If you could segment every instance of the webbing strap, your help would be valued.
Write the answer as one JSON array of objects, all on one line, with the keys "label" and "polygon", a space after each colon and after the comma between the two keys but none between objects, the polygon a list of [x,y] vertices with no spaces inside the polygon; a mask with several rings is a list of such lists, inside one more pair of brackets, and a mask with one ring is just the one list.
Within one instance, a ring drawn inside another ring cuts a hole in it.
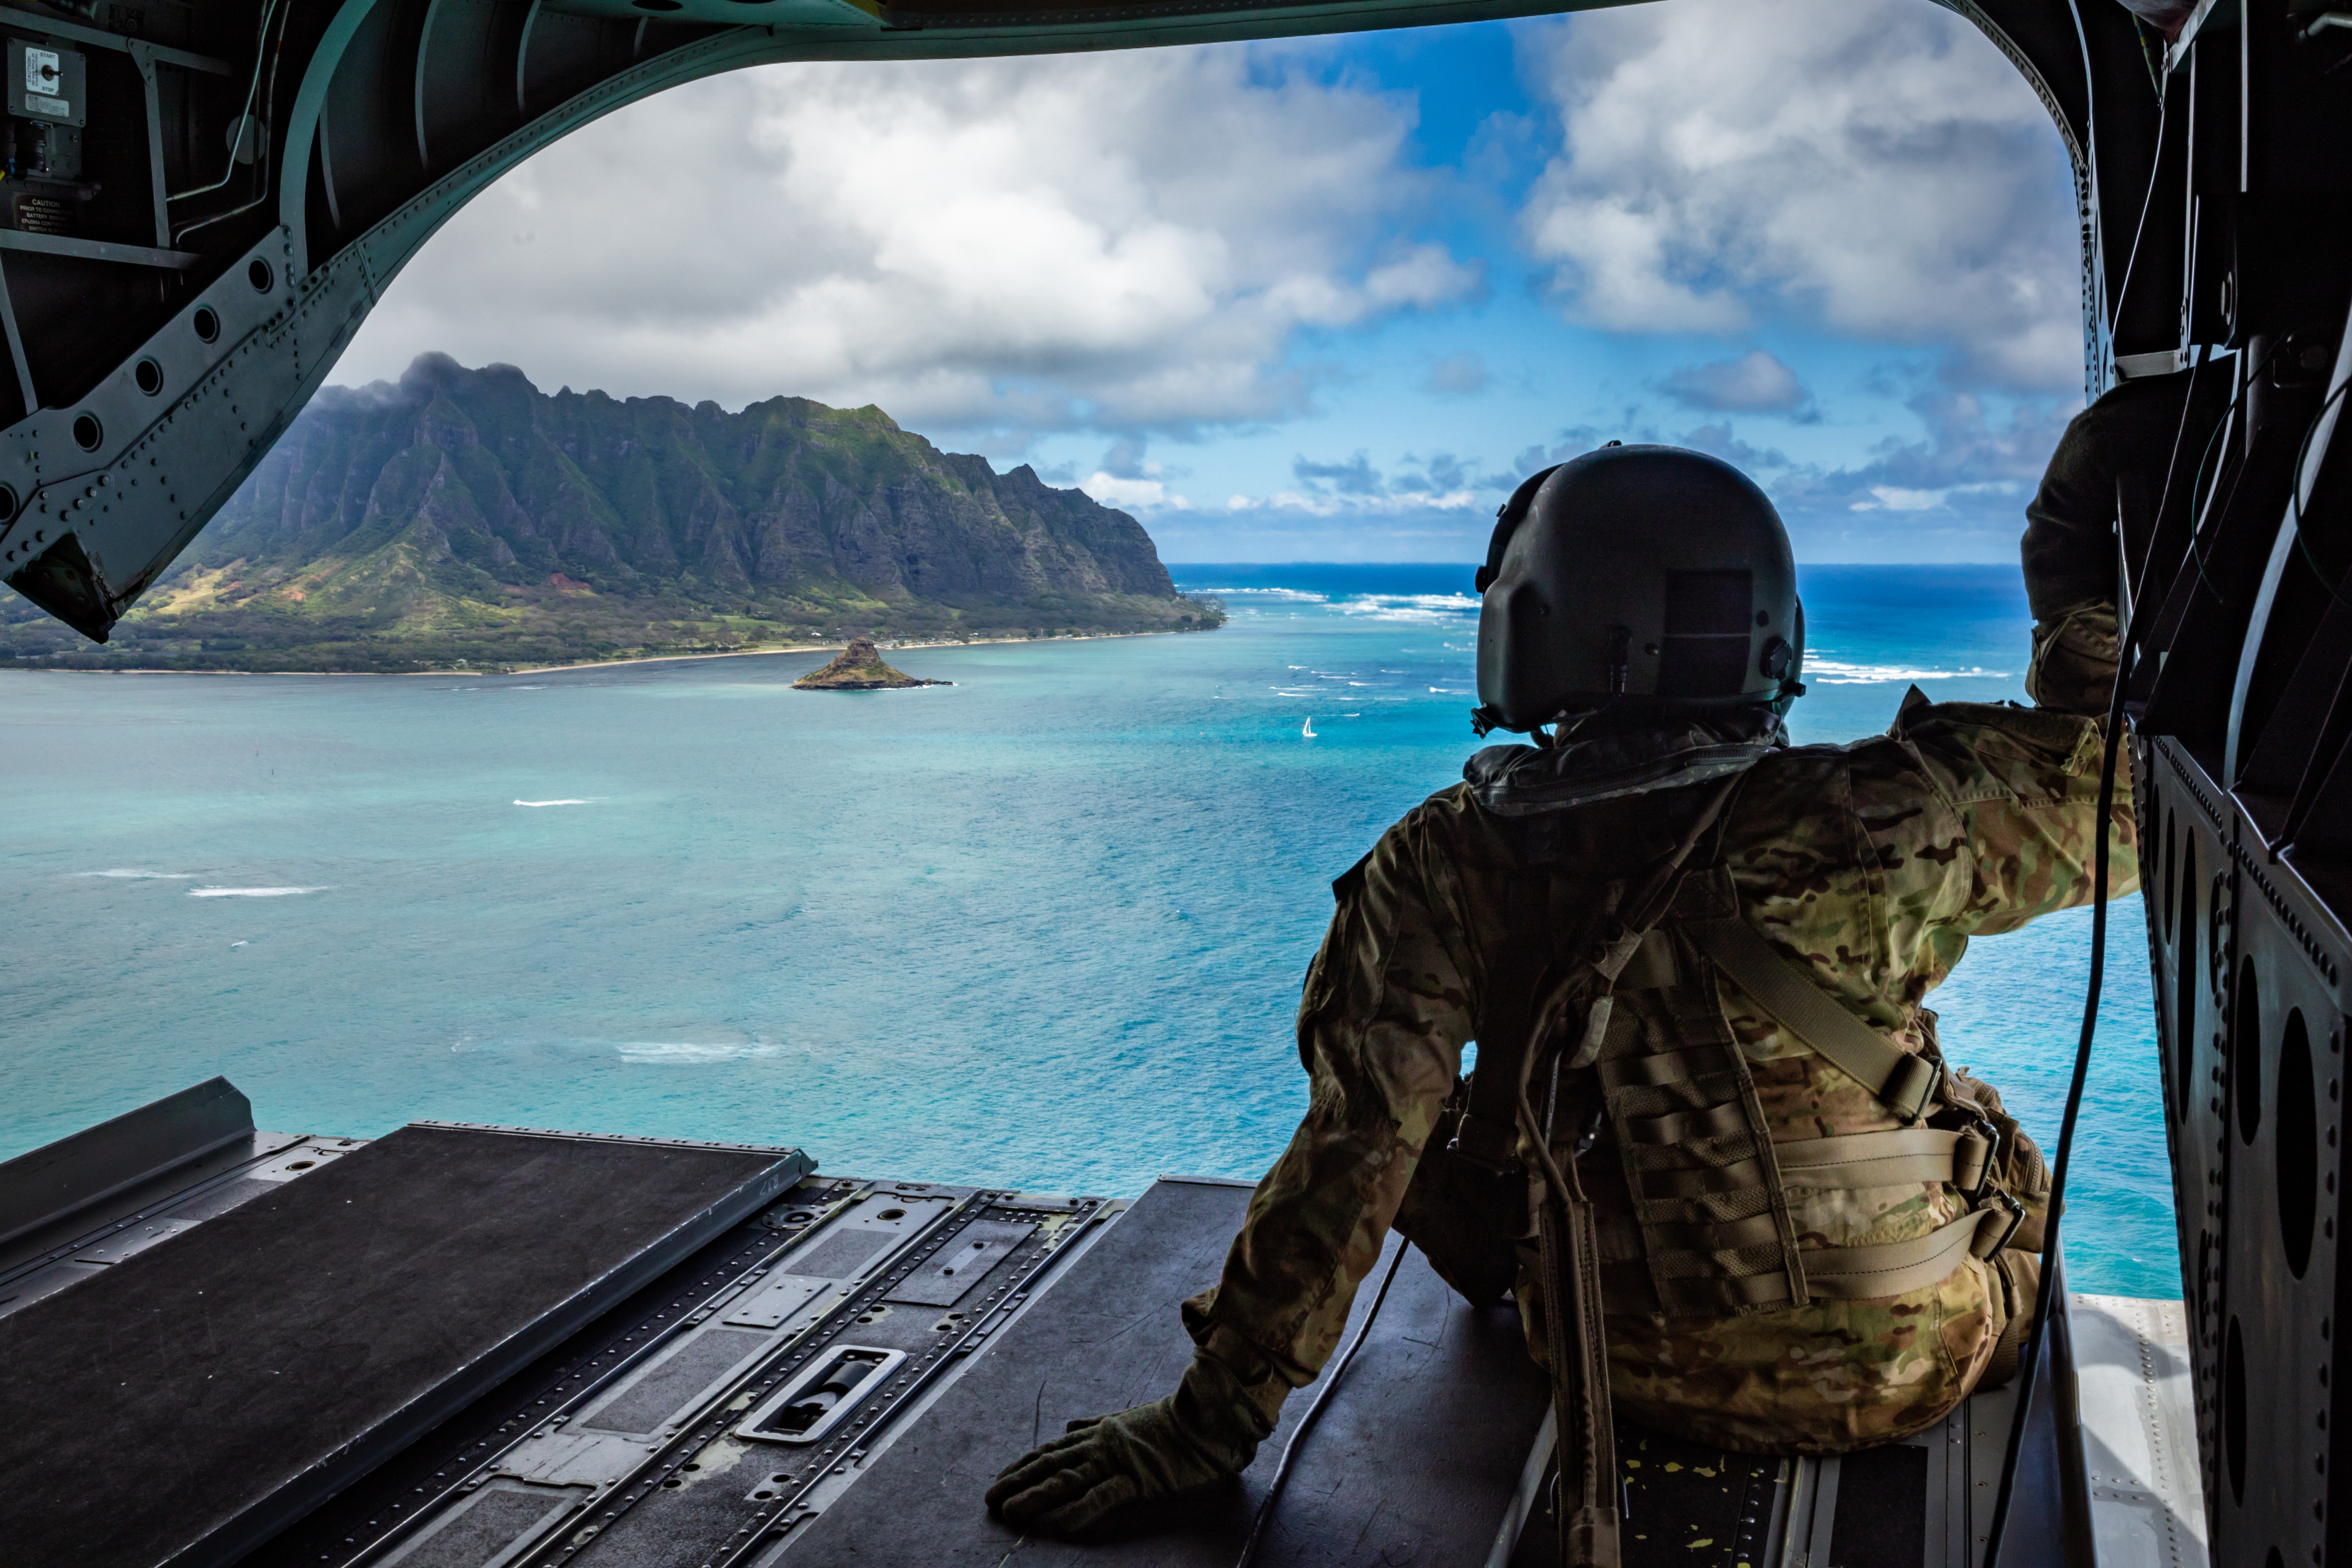
[{"label": "webbing strap", "polygon": [[1619,1083],[1656,1087],[1687,1082],[1712,1075],[1736,1075],[1736,1068],[1725,1055],[1725,1047],[1712,1043],[1693,1047],[1620,1058],[1611,1064]]},{"label": "webbing strap", "polygon": [[1815,1052],[1869,1089],[1888,1109],[1909,1122],[1919,1120],[1937,1082],[1934,1064],[1898,1047],[1855,1016],[1811,978],[1773,950],[1744,918],[1735,917],[1686,923],[1680,929],[1761,1007]]},{"label": "webbing strap", "polygon": [[[1868,1300],[1897,1296],[1939,1283],[1962,1265],[1966,1256],[1986,1257],[2009,1229],[2009,1214],[1989,1205],[1921,1237],[1890,1243],[1804,1250],[1801,1254],[1808,1293],[1812,1299]],[[1716,1276],[1668,1281],[1679,1298],[1688,1294],[1690,1305],[1734,1308],[1792,1303],[1785,1274],[1776,1271]],[[1654,1313],[1661,1310],[1646,1262],[1640,1260],[1611,1261],[1601,1271],[1610,1312]]]},{"label": "webbing strap", "polygon": [[1865,1300],[1900,1295],[1940,1282],[1957,1269],[1989,1226],[2006,1225],[2008,1215],[1988,1205],[1921,1237],[1890,1243],[1807,1251],[1803,1255],[1808,1283],[1816,1297],[1849,1300]]},{"label": "webbing strap", "polygon": [[1642,940],[1616,977],[1615,989],[1625,991],[1671,989],[1680,979],[1672,942],[1664,931],[1654,928],[1643,934]]},{"label": "webbing strap", "polygon": [[1643,1145],[1681,1145],[1703,1139],[1732,1136],[1748,1131],[1744,1107],[1736,1101],[1730,1103],[1672,1112],[1654,1117],[1628,1118],[1623,1124],[1624,1134],[1632,1142]]},{"label": "webbing strap", "polygon": [[[1990,1142],[1976,1130],[1954,1131],[1921,1127],[1775,1143],[1772,1152],[1785,1187],[1812,1190],[1843,1189],[1931,1183],[1948,1184],[1965,1193],[1976,1193],[1985,1177],[1992,1149]],[[1759,1185],[1768,1178],[1759,1162],[1751,1159],[1721,1165],[1640,1172],[1640,1196],[1650,1199],[1687,1198],[1706,1194],[1740,1191]]]},{"label": "webbing strap", "polygon": [[[1742,1271],[1780,1270],[1779,1216],[1769,1211],[1741,1218],[1718,1221],[1653,1221],[1645,1228],[1654,1258],[1661,1246],[1679,1252],[1704,1253],[1717,1260],[1712,1267],[1720,1266],[1720,1255],[1751,1248],[1758,1249],[1753,1267]],[[1687,1272],[1660,1257],[1661,1272],[1669,1278],[1685,1277]]]},{"label": "webbing strap", "polygon": [[[1580,1192],[1554,1194],[1538,1206],[1539,1260],[1545,1274],[1548,1349],[1561,1461],[1558,1519],[1558,1556],[1564,1568],[1620,1568],[1620,1485],[1604,1326],[1603,1269],[1592,1208]],[[1573,1492],[1568,1484],[1571,1461],[1579,1470]]]},{"label": "webbing strap", "polygon": [[1647,1260],[1639,1258],[1605,1264],[1602,1272],[1605,1305],[1610,1312],[1676,1316],[1712,1315],[1725,1310],[1780,1307],[1802,1304],[1795,1297],[1785,1268],[1752,1274],[1718,1274],[1666,1281],[1671,1299],[1663,1300]]},{"label": "webbing strap", "polygon": [[1773,1149],[1786,1186],[1811,1189],[1847,1189],[1922,1183],[1944,1183],[1972,1194],[1982,1184],[1991,1151],[1990,1142],[1976,1130],[1953,1131],[1919,1127],[1780,1143]]},{"label": "webbing strap", "polygon": [[1517,1099],[1528,1067],[1527,1054],[1537,984],[1551,955],[1551,935],[1548,915],[1549,877],[1528,872],[1513,880],[1507,898],[1507,940],[1492,963],[1475,1025],[1479,1065],[1471,1076],[1467,1111],[1457,1134],[1463,1154],[1497,1167],[1509,1159],[1516,1129]]}]

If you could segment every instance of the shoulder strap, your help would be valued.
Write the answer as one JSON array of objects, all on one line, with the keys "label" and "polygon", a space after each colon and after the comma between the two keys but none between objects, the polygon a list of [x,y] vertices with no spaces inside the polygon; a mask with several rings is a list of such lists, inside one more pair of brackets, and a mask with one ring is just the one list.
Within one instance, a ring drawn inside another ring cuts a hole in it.
[{"label": "shoulder strap", "polygon": [[1535,994],[1552,956],[1549,909],[1549,876],[1528,870],[1512,880],[1507,910],[1508,939],[1490,968],[1475,1026],[1478,1048],[1477,1069],[1471,1074],[1466,1114],[1457,1132],[1460,1152],[1494,1167],[1508,1161],[1517,1131],[1517,1097],[1525,1068],[1525,1047],[1530,1033]]},{"label": "shoulder strap", "polygon": [[1744,918],[1733,917],[1691,922],[1680,928],[1703,952],[1768,1013],[1808,1047],[1870,1089],[1895,1114],[1914,1124],[1930,1109],[1939,1075],[1930,1060],[1905,1051],[1861,1020],[1769,945]]},{"label": "shoulder strap", "polygon": [[1508,940],[1493,964],[1477,1020],[1478,1066],[1471,1076],[1467,1110],[1456,1135],[1457,1152],[1494,1166],[1507,1161],[1517,1131],[1517,1105],[1533,1058],[1545,1043],[1572,992],[1580,985],[1594,994],[1586,1030],[1592,1049],[1580,1052],[1567,1066],[1588,1066],[1611,1014],[1610,993],[1654,926],[1667,913],[1691,853],[1705,836],[1719,825],[1746,773],[1744,768],[1724,779],[1703,801],[1675,845],[1652,864],[1644,879],[1629,896],[1622,911],[1604,920],[1583,963],[1538,997],[1553,966],[1555,935],[1549,919],[1550,876],[1528,869],[1514,879],[1507,914]]}]

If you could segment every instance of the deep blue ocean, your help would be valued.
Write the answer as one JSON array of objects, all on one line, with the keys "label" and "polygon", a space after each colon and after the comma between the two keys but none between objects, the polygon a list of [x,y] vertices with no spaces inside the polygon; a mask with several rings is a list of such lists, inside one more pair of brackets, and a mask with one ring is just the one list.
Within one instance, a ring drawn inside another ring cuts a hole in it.
[{"label": "deep blue ocean", "polygon": [[[1414,801],[1455,781],[1469,752],[1475,610],[1466,566],[1183,566],[1178,582],[1224,599],[1233,620],[1215,634],[908,650],[897,663],[955,686],[859,695],[792,692],[822,654],[677,661],[502,678],[0,674],[7,782],[0,892],[10,960],[0,982],[0,1156],[15,1153],[219,1072],[231,1078],[270,1129],[369,1135],[426,1118],[802,1145],[841,1173],[1131,1195],[1163,1171],[1255,1177],[1279,1151],[1305,1100],[1290,1028],[1299,984],[1331,908],[1328,885]],[[1910,681],[1939,699],[2019,699],[2029,620],[2014,569],[1827,567],[1804,574],[1811,689],[1792,717],[1799,741],[1843,740],[1885,729]],[[2179,1295],[2139,902],[2116,907],[2105,1020],[2068,1224],[2074,1289]],[[2054,1140],[2089,950],[2087,910],[1979,944],[1936,998],[1949,1054],[1998,1083],[2032,1129]]]}]

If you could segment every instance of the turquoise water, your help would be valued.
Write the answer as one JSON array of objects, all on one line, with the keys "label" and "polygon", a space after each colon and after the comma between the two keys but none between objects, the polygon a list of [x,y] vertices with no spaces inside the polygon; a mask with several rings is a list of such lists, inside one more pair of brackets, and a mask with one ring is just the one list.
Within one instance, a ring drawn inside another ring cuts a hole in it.
[{"label": "turquoise water", "polygon": [[[956,686],[868,695],[791,692],[819,654],[683,661],[501,679],[0,675],[8,783],[0,892],[11,961],[0,986],[0,1155],[18,1152],[216,1072],[236,1080],[270,1128],[370,1135],[417,1117],[800,1144],[842,1172],[1127,1194],[1168,1170],[1255,1177],[1278,1152],[1305,1099],[1289,1029],[1298,984],[1329,911],[1328,881],[1412,803],[1454,780],[1468,752],[1475,613],[1463,567],[1184,566],[1181,584],[1223,594],[1234,620],[1215,634],[908,652],[901,665]],[[1885,728],[1909,679],[1945,698],[2019,696],[2027,616],[2013,571],[1840,567],[1806,574],[1812,691],[1795,710],[1800,740],[1843,739]],[[2077,1289],[2179,1294],[2138,901],[2116,909],[2107,1015],[2069,1236]],[[1999,1082],[2032,1128],[2055,1131],[2089,941],[2086,912],[1978,946],[1938,999],[1952,1055]]]}]

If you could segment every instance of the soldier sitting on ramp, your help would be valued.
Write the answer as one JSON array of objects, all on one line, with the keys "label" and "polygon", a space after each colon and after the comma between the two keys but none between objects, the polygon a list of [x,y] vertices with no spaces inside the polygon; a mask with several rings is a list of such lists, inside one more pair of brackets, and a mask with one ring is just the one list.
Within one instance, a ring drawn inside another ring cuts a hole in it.
[{"label": "soldier sitting on ramp", "polygon": [[[1736,1451],[1826,1454],[1889,1442],[1937,1423],[1968,1394],[2011,1376],[2037,1283],[2046,1169],[1990,1086],[1946,1067],[1925,1000],[1977,937],[2090,899],[2103,723],[2116,653],[2112,546],[2038,517],[2026,549],[2037,624],[2031,707],[1930,702],[1914,687],[1886,735],[1843,745],[1790,746],[1782,721],[1796,696],[1804,635],[1789,541],[1767,497],[1734,468],[1690,450],[1612,445],[1528,479],[1504,507],[1482,573],[1478,724],[1530,737],[1475,754],[1461,783],[1415,807],[1335,885],[1338,910],[1306,982],[1297,1034],[1313,1087],[1307,1115],[1255,1193],[1216,1286],[1182,1304],[1198,1355],[1176,1392],[1158,1403],[1080,1423],[1003,1471],[987,1500],[1011,1524],[1052,1534],[1081,1532],[1115,1508],[1237,1475],[1272,1429],[1285,1396],[1317,1378],[1393,1224],[1474,1303],[1516,1294],[1534,1355],[1550,1369],[1571,1486],[1560,1516],[1566,1561],[1614,1563],[1617,1519],[1609,1400],[1643,1426]],[[2134,826],[2117,805],[2112,890],[2137,885]],[[2071,429],[2052,477],[2083,468],[2095,408]],[[1475,1072],[1457,1082],[1465,1041],[1476,1040]]]}]

